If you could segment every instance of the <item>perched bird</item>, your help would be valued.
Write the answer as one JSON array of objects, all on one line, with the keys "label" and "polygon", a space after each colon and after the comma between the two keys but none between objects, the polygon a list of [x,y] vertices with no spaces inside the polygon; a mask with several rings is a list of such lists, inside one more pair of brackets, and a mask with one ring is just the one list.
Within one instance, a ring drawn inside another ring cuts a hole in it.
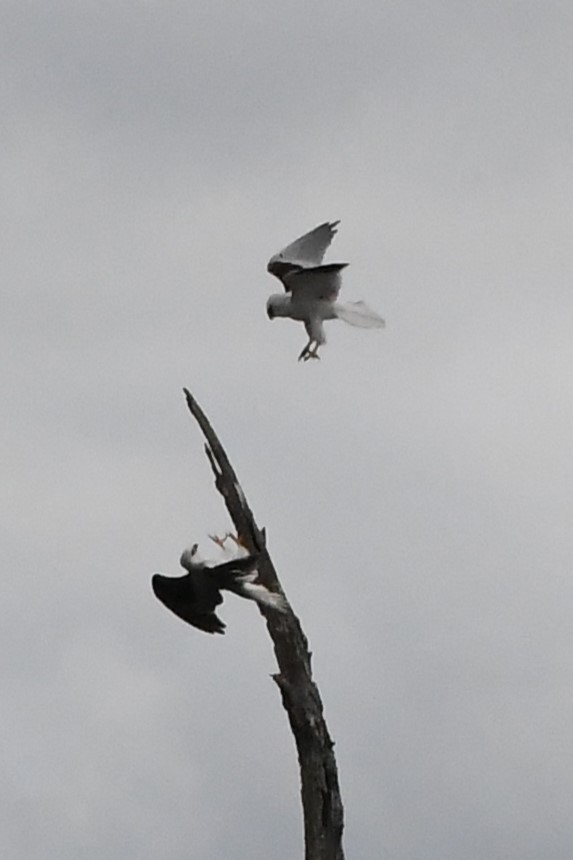
[{"label": "perched bird", "polygon": [[303,322],[310,341],[300,353],[298,360],[319,359],[318,347],[326,342],[323,326],[324,320],[341,319],[353,326],[364,328],[379,328],[384,326],[384,320],[362,301],[344,304],[337,301],[341,285],[341,271],[348,263],[322,263],[325,252],[337,231],[338,221],[326,222],[299,238],[272,257],[268,262],[267,271],[281,280],[286,293],[271,295],[267,302],[267,313],[269,318],[284,317]]},{"label": "perched bird", "polygon": [[256,583],[258,556],[253,554],[210,567],[199,559],[197,543],[190,549],[185,550],[181,556],[180,565],[189,572],[179,577],[167,577],[156,573],[152,578],[152,588],[155,595],[164,605],[180,618],[201,630],[211,633],[224,633],[226,625],[217,617],[214,609],[224,601],[220,590],[227,590],[266,606],[282,611],[286,610],[286,601],[283,595],[269,590],[262,584]]}]

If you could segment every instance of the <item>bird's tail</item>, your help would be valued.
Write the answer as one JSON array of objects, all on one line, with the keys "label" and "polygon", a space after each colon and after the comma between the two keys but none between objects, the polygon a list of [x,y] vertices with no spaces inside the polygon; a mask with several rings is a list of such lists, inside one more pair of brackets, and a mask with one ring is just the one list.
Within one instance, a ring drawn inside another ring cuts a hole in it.
[{"label": "bird's tail", "polygon": [[245,598],[253,600],[262,605],[284,612],[287,608],[286,598],[280,593],[271,591],[264,585],[254,581],[258,578],[257,564],[259,559],[257,555],[251,555],[246,557],[239,558],[213,568],[212,572],[216,579],[217,587],[232,591]]},{"label": "bird's tail", "polygon": [[287,611],[287,601],[283,594],[276,592],[271,592],[267,587],[260,583],[252,582],[253,575],[248,575],[241,577],[239,588],[239,593],[247,599],[251,599],[264,606],[283,612]]},{"label": "bird's tail", "polygon": [[336,316],[352,326],[370,329],[385,327],[385,322],[383,318],[362,301],[348,303],[335,303],[334,310]]}]

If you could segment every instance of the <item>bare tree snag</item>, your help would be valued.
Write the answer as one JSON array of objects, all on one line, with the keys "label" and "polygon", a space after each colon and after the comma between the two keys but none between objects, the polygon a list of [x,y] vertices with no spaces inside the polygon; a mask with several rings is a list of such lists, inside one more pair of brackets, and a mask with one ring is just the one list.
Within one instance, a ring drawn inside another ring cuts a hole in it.
[{"label": "bare tree snag", "polygon": [[[311,659],[307,641],[298,619],[290,607],[285,614],[259,606],[272,640],[279,670],[273,677],[279,688],[296,744],[300,770],[305,842],[305,860],[345,860],[342,844],[343,820],[343,807],[339,788],[336,762],[333,746],[323,714],[323,707],[318,689],[312,678]],[[204,413],[188,390],[184,389],[189,410],[199,425],[207,441],[205,449],[215,477],[215,484],[222,496],[239,538],[250,553],[260,552],[259,577],[262,583],[272,590],[282,592],[282,587],[266,547],[265,530],[259,528],[224,449]]]}]

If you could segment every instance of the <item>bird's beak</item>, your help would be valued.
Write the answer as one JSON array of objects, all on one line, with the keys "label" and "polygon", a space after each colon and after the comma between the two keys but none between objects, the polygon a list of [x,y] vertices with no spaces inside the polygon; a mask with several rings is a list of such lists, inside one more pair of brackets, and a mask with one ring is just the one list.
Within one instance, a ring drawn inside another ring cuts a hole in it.
[{"label": "bird's beak", "polygon": [[267,308],[267,315],[270,320],[273,320],[275,315],[273,310],[271,309],[273,308]]}]

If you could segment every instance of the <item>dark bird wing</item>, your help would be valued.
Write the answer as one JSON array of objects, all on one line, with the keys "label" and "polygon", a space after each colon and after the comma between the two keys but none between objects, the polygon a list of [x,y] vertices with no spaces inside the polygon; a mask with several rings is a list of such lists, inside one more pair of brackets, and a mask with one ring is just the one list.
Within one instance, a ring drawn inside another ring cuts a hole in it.
[{"label": "dark bird wing", "polygon": [[316,301],[321,300],[328,300],[333,301],[337,299],[341,285],[340,271],[349,264],[335,264],[326,264],[305,269],[293,271],[284,277],[285,288],[292,292],[293,298],[297,298]]},{"label": "dark bird wing", "polygon": [[224,634],[226,626],[224,622],[221,621],[214,611],[210,614],[198,615],[193,615],[192,619],[183,618],[183,620],[188,620],[188,623],[205,632],[212,633],[219,633]]},{"label": "dark bird wing", "polygon": [[160,574],[155,574],[152,578],[152,588],[155,595],[166,607],[181,619],[201,630],[212,633],[224,633],[225,625],[217,616],[214,609],[224,601],[216,583],[205,569],[199,569],[179,577],[166,577]]},{"label": "dark bird wing", "polygon": [[337,231],[337,225],[341,222],[336,221],[332,222],[325,222],[297,239],[270,258],[267,267],[268,271],[280,279],[288,290],[285,280],[285,276],[292,272],[311,267],[319,266],[322,262],[325,253]]}]

